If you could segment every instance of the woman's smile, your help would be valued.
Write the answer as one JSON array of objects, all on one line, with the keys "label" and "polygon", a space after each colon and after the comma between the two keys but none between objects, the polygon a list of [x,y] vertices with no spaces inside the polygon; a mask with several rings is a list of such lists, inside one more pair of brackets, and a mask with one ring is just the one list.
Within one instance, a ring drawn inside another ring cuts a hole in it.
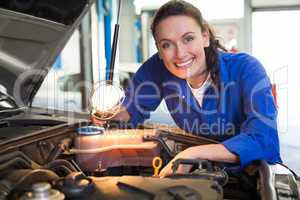
[{"label": "woman's smile", "polygon": [[194,57],[188,60],[184,61],[175,62],[176,67],[184,69],[186,69],[192,66],[194,62],[195,58]]}]

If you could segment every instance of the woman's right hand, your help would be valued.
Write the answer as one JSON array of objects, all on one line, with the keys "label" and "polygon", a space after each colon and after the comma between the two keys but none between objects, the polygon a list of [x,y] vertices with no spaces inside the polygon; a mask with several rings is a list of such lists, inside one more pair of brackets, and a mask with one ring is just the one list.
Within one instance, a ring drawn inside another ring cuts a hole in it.
[{"label": "woman's right hand", "polygon": [[[127,110],[125,109],[127,108],[121,107],[118,112],[119,113],[117,113],[111,118],[102,120],[95,116],[95,114],[91,113],[90,116],[90,118],[93,124],[101,126],[105,125],[108,121],[113,120],[119,121],[128,122],[130,118],[130,116]],[[99,116],[102,116],[99,114],[98,112]]]},{"label": "woman's right hand", "polygon": [[96,118],[95,116],[91,114],[90,117],[91,122],[95,125],[100,126],[102,126],[107,123],[107,121],[101,120]]}]

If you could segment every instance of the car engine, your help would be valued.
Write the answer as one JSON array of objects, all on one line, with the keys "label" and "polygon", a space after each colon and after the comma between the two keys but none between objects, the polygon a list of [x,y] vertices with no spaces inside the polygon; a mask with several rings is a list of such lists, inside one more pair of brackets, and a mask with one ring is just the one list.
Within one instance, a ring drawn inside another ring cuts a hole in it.
[{"label": "car engine", "polygon": [[[178,130],[152,126],[145,126],[138,129],[127,128],[122,125],[113,124],[108,128],[95,127],[87,122],[80,122],[68,123],[57,120],[37,119],[33,117],[29,119],[11,119],[1,125],[1,130],[7,137],[1,137],[0,144],[0,199],[41,199],[45,200],[56,199],[97,199],[101,200],[118,199],[231,199],[264,199],[266,188],[260,183],[258,167],[254,165],[243,171],[238,171],[235,166],[229,166],[223,163],[218,163],[205,160],[198,160],[178,159],[173,164],[173,174],[163,178],[154,175],[153,159],[159,157],[162,161],[162,166],[166,165],[176,154],[191,146],[215,143],[214,141],[189,134]],[[176,174],[175,171],[180,164],[193,165],[193,170],[187,174]]]}]

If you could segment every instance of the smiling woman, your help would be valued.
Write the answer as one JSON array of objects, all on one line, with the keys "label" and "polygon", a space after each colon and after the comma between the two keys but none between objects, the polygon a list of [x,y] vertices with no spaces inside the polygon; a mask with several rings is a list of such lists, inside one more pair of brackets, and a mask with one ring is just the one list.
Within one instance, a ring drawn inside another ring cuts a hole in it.
[{"label": "smiling woman", "polygon": [[160,57],[162,58],[167,69],[174,75],[178,77],[183,79],[187,79],[192,86],[196,88],[202,85],[202,84],[206,79],[208,75],[208,71],[205,59],[204,47],[209,47],[209,34],[207,30],[202,31],[193,18],[186,16],[173,16],[163,20],[159,23],[155,29],[157,29],[155,34]]},{"label": "smiling woman", "polygon": [[[201,159],[238,164],[242,169],[256,160],[265,160],[270,163],[281,162],[276,121],[277,112],[271,92],[271,84],[263,67],[258,60],[251,56],[243,53],[236,54],[228,53],[219,43],[209,25],[196,7],[182,0],[171,0],[159,8],[154,17],[151,28],[158,51],[139,68],[128,88],[122,109],[113,119],[127,122],[132,126],[136,126],[149,117],[150,112],[154,111],[164,98],[168,109],[177,126],[191,133],[208,138],[218,140],[220,144],[201,145],[188,148],[176,155],[172,161],[161,171],[160,176],[165,176],[172,173],[172,162],[178,159]],[[185,168],[179,167],[177,173],[187,172]]]},{"label": "smiling woman", "polygon": [[[216,68],[217,68],[217,53],[216,49],[219,48],[225,51],[225,48],[218,43],[212,30],[202,16],[199,10],[193,6],[175,5],[175,3],[171,9],[166,6],[162,6],[155,16],[151,27],[152,35],[154,36],[159,52],[159,54],[168,70],[176,76],[180,78],[187,79],[191,85],[198,88],[206,79],[209,71],[214,84],[218,85],[218,76]],[[171,63],[175,63],[177,67],[173,68]]]},{"label": "smiling woman", "polygon": [[[296,176],[275,162],[280,162],[276,124],[276,111],[270,90],[270,83],[262,66],[256,59],[246,54],[233,54],[225,52],[214,39],[209,27],[201,17],[201,13],[191,5],[183,1],[171,1],[159,10],[157,16],[163,11],[177,11],[157,21],[154,35],[157,43],[161,37],[164,43],[158,45],[158,52],[146,61],[134,76],[126,92],[124,101],[114,119],[121,120],[129,124],[112,122],[106,128],[91,126],[88,113],[69,112],[71,109],[60,110],[35,107],[32,101],[36,93],[44,79],[46,88],[40,97],[52,98],[55,106],[66,100],[77,102],[77,88],[83,86],[81,79],[72,81],[69,86],[61,88],[58,82],[77,77],[80,72],[90,72],[90,62],[78,62],[89,58],[79,53],[79,39],[85,39],[84,27],[92,21],[82,17],[91,9],[96,9],[90,4],[95,0],[88,0],[85,8],[76,21],[70,26],[22,13],[0,8],[0,41],[1,45],[0,52],[0,199],[37,199],[42,196],[46,199],[120,199],[124,200],[155,199],[173,199],[180,196],[184,199],[268,199],[281,199],[288,196],[299,199]],[[175,122],[182,129],[145,125],[136,129],[127,126],[136,126],[144,121],[163,99]],[[103,110],[118,103],[119,93],[111,87],[96,91],[97,100],[104,98],[109,101],[95,101],[97,110]],[[49,71],[58,53],[62,59],[61,67],[50,72],[47,78],[45,72]],[[186,172],[182,165],[195,165],[196,170],[187,174],[174,174]],[[155,163],[157,155],[162,159],[160,176],[168,176],[168,178],[157,178],[160,163]],[[264,160],[275,165],[268,165],[265,161],[252,163],[249,170],[237,171],[239,167],[243,168],[257,160]],[[70,63],[66,59],[66,48],[73,52]],[[213,81],[212,67],[215,67],[218,82]],[[185,75],[180,78],[176,70],[184,71]],[[18,103],[14,106],[14,100],[19,98]],[[200,73],[203,68],[207,76]],[[70,72],[77,75],[67,77]],[[202,85],[199,80],[205,78]],[[85,84],[86,88],[93,84]],[[58,0],[53,0],[55,6]],[[174,162],[172,171],[170,165]],[[69,38],[70,42],[65,46]]]}]

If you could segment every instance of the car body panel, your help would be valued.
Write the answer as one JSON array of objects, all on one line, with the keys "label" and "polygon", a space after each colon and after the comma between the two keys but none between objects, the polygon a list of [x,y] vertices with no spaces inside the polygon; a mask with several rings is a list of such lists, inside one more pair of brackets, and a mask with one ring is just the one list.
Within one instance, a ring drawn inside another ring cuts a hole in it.
[{"label": "car body panel", "polygon": [[[69,3],[70,14],[73,12],[73,7],[76,7],[76,3],[81,4],[85,1],[85,4],[75,11],[79,13],[72,14],[72,18],[70,20],[67,16],[65,20],[52,21],[48,19],[49,17],[45,14],[46,19],[39,17],[30,15],[26,13],[26,8],[23,12],[18,12],[11,10],[6,10],[4,4],[0,10],[0,67],[1,73],[0,84],[9,95],[15,98],[19,107],[27,106],[32,102],[33,98],[43,81],[56,58],[74,31],[79,26],[82,19],[89,9],[93,1],[84,0],[79,1],[73,1],[73,4]],[[36,1],[39,2],[46,2],[51,3],[51,0],[47,1]],[[50,7],[49,10],[44,10],[45,13],[50,12]],[[69,13],[67,9],[65,13]],[[34,7],[28,10],[36,8]]]}]

